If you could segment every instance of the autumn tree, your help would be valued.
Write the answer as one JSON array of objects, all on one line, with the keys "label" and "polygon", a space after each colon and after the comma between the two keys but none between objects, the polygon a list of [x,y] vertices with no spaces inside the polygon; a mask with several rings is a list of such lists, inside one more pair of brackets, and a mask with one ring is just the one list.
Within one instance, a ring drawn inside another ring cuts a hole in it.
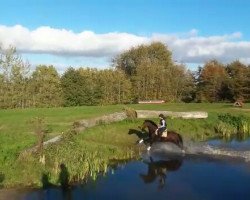
[{"label": "autumn tree", "polygon": [[186,76],[188,76],[187,72],[184,66],[176,65],[172,60],[172,54],[165,45],[159,42],[156,42],[149,45],[141,45],[137,47],[131,49],[117,56],[113,61],[113,66],[117,69],[122,70],[127,75],[131,82],[132,86],[132,98],[135,100],[163,99],[169,101],[175,101],[181,99],[182,91],[186,84]]},{"label": "autumn tree", "polygon": [[23,108],[27,107],[27,103],[29,96],[27,90],[27,86],[30,69],[29,63],[23,61],[21,57],[17,53],[15,48],[13,47],[9,47],[8,49],[4,50],[0,49],[0,74],[1,72],[0,79],[1,83],[0,96],[0,100],[1,104],[0,107],[5,108]]},{"label": "autumn tree", "polygon": [[102,70],[98,71],[98,77],[97,84],[100,91],[101,96],[100,100],[100,104],[104,105],[107,104],[118,104],[131,102],[131,83],[123,71],[119,70],[107,69]]},{"label": "autumn tree", "polygon": [[231,92],[233,100],[241,99],[244,100],[249,101],[250,99],[250,71],[249,66],[244,65],[244,64],[239,61],[235,61],[227,65],[226,69],[229,76],[229,85]]},{"label": "autumn tree", "polygon": [[199,69],[198,75],[197,92],[197,101],[204,101],[213,102],[220,101],[221,99],[221,94],[223,91],[227,78],[227,74],[224,65],[215,60],[208,61],[210,62],[205,63],[204,67]]},{"label": "autumn tree", "polygon": [[99,82],[99,78],[98,75],[99,71],[95,68],[79,68],[78,70],[80,74],[82,79],[84,80],[84,84],[82,86],[82,90],[84,90],[84,93],[86,97],[85,100],[85,105],[97,105],[101,102],[100,101],[102,94],[101,90],[98,83]]},{"label": "autumn tree", "polygon": [[54,66],[38,65],[32,75],[30,81],[29,89],[32,97],[32,106],[37,107],[53,107],[62,105],[62,92],[60,80],[60,77]]}]

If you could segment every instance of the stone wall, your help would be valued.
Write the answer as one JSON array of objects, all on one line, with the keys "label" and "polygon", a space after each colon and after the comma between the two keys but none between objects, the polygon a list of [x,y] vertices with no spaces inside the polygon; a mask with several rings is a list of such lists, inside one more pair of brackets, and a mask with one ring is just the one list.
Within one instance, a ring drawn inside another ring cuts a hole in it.
[{"label": "stone wall", "polygon": [[166,116],[171,117],[177,118],[190,119],[204,119],[208,117],[208,113],[206,112],[195,111],[189,112],[179,112],[165,111],[161,111],[143,110],[136,110],[138,119],[139,118],[157,118],[161,113]]}]

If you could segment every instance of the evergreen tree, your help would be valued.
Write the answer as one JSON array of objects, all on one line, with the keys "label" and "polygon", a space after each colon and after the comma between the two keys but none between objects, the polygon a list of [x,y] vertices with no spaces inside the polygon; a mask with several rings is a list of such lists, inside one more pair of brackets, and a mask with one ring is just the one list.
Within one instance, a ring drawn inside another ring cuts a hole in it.
[{"label": "evergreen tree", "polygon": [[86,89],[86,81],[81,74],[79,70],[76,70],[72,68],[70,68],[62,75],[61,79],[61,83],[63,92],[64,104],[66,106],[75,106],[90,105],[88,94],[88,92]]}]

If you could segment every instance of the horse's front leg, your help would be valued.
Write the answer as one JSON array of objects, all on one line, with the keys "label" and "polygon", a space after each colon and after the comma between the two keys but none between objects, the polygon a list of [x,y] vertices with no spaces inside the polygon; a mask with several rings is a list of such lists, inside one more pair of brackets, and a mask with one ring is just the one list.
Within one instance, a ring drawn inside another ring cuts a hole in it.
[{"label": "horse's front leg", "polygon": [[[145,138],[141,138],[137,143],[139,144],[143,143],[146,139]],[[147,132],[139,126],[137,126],[141,129],[141,133],[144,134]]]},{"label": "horse's front leg", "polygon": [[156,138],[156,135],[151,133],[149,136],[149,140],[150,138],[149,143],[150,144],[147,149],[149,151],[150,150],[152,145]]}]

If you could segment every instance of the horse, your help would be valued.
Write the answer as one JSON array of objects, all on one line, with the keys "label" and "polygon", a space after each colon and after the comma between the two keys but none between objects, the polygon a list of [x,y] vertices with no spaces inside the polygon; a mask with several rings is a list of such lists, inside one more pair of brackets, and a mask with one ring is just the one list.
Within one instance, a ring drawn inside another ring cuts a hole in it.
[{"label": "horse", "polygon": [[149,138],[147,133],[145,132],[140,131],[142,130],[133,129],[129,129],[128,134],[130,135],[134,134],[135,135],[139,138],[136,142],[136,144],[138,144],[142,142],[144,142],[144,143],[146,146],[149,142],[150,138]]},{"label": "horse", "polygon": [[184,152],[183,141],[181,135],[177,133],[174,131],[167,131],[167,137],[161,137],[158,135],[156,135],[156,130],[158,127],[156,123],[151,120],[145,120],[142,126],[143,127],[140,127],[142,131],[145,131],[146,127],[148,130],[150,145],[148,149],[149,150],[154,142],[158,140],[158,141],[163,142],[169,142],[173,143],[179,147],[182,151],[183,152]]},{"label": "horse", "polygon": [[177,159],[173,159],[165,161],[166,160],[154,161],[150,156],[150,162],[146,162],[146,163],[148,166],[148,170],[146,174],[144,174],[140,173],[140,176],[143,180],[145,184],[154,182],[159,176],[159,188],[161,189],[165,184],[165,180],[169,171],[174,171],[178,170],[181,166],[182,164],[182,160]]}]

